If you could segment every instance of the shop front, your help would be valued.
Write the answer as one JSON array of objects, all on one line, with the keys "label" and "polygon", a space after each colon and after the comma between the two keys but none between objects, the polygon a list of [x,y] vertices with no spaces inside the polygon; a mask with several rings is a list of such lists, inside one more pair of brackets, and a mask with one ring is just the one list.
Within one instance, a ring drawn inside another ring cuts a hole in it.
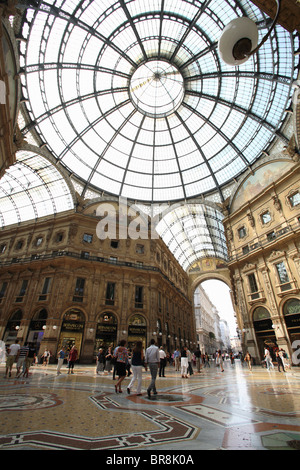
[{"label": "shop front", "polygon": [[147,326],[145,318],[141,315],[137,314],[132,316],[129,320],[128,329],[128,337],[127,344],[128,348],[133,348],[135,345],[137,341],[141,341],[144,349],[147,347]]},{"label": "shop front", "polygon": [[256,336],[259,351],[260,359],[263,360],[264,358],[264,348],[268,347],[273,361],[276,361],[276,350],[278,347],[276,340],[276,336],[274,330],[272,326],[272,320],[269,311],[264,307],[260,306],[255,309],[253,313],[253,324]]},{"label": "shop front", "polygon": [[289,336],[290,342],[293,349],[293,343],[300,340],[300,300],[295,298],[287,300],[283,307],[283,312],[286,325]]},{"label": "shop front", "polygon": [[36,352],[38,355],[40,349],[40,345],[44,336],[44,330],[46,323],[48,315],[46,310],[42,309],[37,313],[31,321],[30,323],[26,341],[34,344],[35,350],[36,348]]},{"label": "shop front", "polygon": [[109,346],[115,347],[117,340],[117,330],[118,326],[117,319],[115,315],[109,312],[104,312],[106,313],[102,314],[97,324],[95,346],[94,353],[95,358],[100,348],[103,348],[106,352]]},{"label": "shop front", "polygon": [[7,345],[13,344],[17,338],[18,332],[20,328],[22,317],[22,310],[18,309],[10,318],[8,322],[7,323],[3,338],[4,343]]},{"label": "shop front", "polygon": [[70,309],[64,316],[61,328],[57,351],[64,347],[67,354],[74,345],[77,349],[80,358],[80,354],[82,343],[83,335],[85,324],[85,319],[84,315],[82,311],[78,309]]}]

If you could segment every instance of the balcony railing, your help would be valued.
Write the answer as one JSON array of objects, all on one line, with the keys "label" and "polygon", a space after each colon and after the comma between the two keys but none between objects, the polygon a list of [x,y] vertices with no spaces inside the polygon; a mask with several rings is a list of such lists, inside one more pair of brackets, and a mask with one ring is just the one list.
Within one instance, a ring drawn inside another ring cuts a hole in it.
[{"label": "balcony railing", "polygon": [[246,245],[243,246],[236,249],[234,254],[229,257],[229,262],[235,261],[247,256],[255,251],[265,247],[274,243],[287,235],[291,235],[296,232],[300,232],[300,223],[293,218],[292,220],[288,221],[288,225],[284,227],[278,226],[274,229],[272,233],[268,232],[261,235],[254,241],[250,242]]}]

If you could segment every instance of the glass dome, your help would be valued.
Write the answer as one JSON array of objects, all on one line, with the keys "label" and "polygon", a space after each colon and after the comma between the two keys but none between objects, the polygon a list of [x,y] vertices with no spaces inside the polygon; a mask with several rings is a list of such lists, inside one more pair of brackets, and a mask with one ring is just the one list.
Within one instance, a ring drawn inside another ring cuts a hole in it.
[{"label": "glass dome", "polygon": [[74,204],[72,195],[70,189],[61,173],[46,158],[27,151],[21,151],[17,153],[17,162],[9,168],[1,179],[0,184],[0,227],[3,228],[11,224],[15,224],[42,217],[74,209]]},{"label": "glass dome", "polygon": [[248,0],[237,1],[213,0],[127,0],[49,0],[38,2],[38,7],[28,7],[24,13],[22,23],[22,35],[25,41],[20,41],[21,78],[28,119],[22,130],[24,135],[34,129],[58,162],[83,185],[81,196],[85,197],[89,190],[97,193],[103,192],[146,202],[182,200],[217,191],[252,165],[275,137],[287,141],[282,132],[282,126],[291,96],[291,84],[294,79],[294,48],[292,36],[278,25],[269,39],[254,57],[238,68],[231,67],[221,61],[218,52],[218,40],[225,26],[235,17],[248,16],[258,24],[260,38],[267,33],[268,18]]}]

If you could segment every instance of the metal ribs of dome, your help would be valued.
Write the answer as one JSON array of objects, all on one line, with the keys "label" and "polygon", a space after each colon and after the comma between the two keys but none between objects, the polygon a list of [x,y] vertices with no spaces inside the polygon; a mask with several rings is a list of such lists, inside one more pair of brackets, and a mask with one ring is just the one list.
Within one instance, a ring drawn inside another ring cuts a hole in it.
[{"label": "metal ribs of dome", "polygon": [[[292,36],[279,25],[258,54],[240,67],[233,69],[220,61],[217,49],[217,41],[225,25],[233,18],[247,15],[259,24],[261,36],[266,32],[267,18],[249,1],[231,1],[209,0],[202,2],[189,0],[117,1],[112,4],[109,0],[87,0],[76,3],[70,0],[40,1],[38,7],[29,7],[23,14],[22,35],[26,42],[20,42],[21,67],[25,73],[21,80],[29,121],[21,131],[25,134],[34,128],[53,155],[81,184],[83,198],[91,189],[146,202],[183,200],[218,190],[222,201],[222,187],[250,167],[275,137],[287,141],[281,130],[291,98],[291,83],[295,79],[294,62],[294,45]],[[141,77],[139,98],[132,96],[133,78],[140,67],[150,68],[154,60],[162,67],[157,75]],[[176,70],[182,79],[182,94],[170,77],[163,83],[161,76]],[[147,104],[140,106],[140,94]],[[159,89],[154,79],[160,76]],[[168,107],[162,110],[159,99]]]}]

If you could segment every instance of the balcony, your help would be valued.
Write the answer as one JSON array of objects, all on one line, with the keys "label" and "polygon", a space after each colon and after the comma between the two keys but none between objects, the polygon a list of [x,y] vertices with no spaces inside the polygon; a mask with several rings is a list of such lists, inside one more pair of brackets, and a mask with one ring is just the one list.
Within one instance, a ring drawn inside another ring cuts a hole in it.
[{"label": "balcony", "polygon": [[296,280],[293,280],[283,283],[275,285],[277,294],[279,297],[283,297],[284,295],[297,294],[299,293],[299,289]]},{"label": "balcony", "polygon": [[265,294],[263,289],[259,289],[258,291],[249,293],[247,295],[249,304],[252,305],[259,302],[265,302],[266,300]]}]

